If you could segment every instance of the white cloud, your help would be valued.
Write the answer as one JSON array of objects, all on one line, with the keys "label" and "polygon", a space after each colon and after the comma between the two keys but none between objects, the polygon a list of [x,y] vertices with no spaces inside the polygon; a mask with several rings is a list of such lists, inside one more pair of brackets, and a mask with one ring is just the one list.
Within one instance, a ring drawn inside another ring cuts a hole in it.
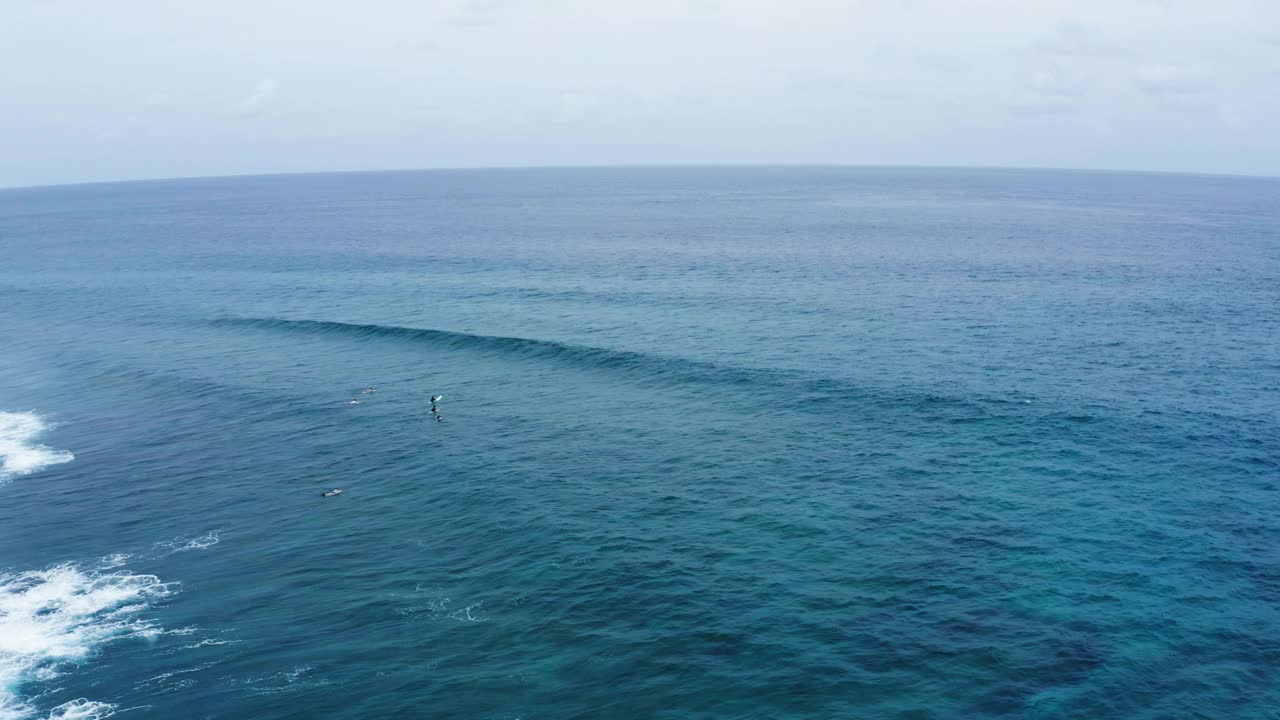
[{"label": "white cloud", "polygon": [[1188,95],[1200,94],[1212,89],[1203,72],[1171,65],[1140,66],[1136,71],[1135,76],[1138,87],[1146,92],[1157,94]]},{"label": "white cloud", "polygon": [[1035,46],[1041,53],[1068,58],[1123,58],[1132,55],[1130,50],[1107,41],[1100,30],[1092,26],[1066,23],[1057,25],[1052,32],[1041,37]]},{"label": "white cloud", "polygon": [[484,27],[497,25],[513,12],[523,9],[526,0],[464,0],[461,6],[451,15],[447,18],[447,22],[454,25],[476,27]]},{"label": "white cloud", "polygon": [[266,77],[256,85],[250,94],[238,102],[234,108],[234,113],[239,116],[248,117],[260,114],[275,97],[277,93],[277,84],[275,80]]},{"label": "white cloud", "polygon": [[590,114],[599,104],[598,100],[590,94],[577,92],[567,92],[562,94],[559,99],[559,107],[561,119],[568,121],[580,120]]},{"label": "white cloud", "polygon": [[146,107],[156,109],[169,107],[174,104],[175,99],[169,92],[153,92],[144,99],[143,104]]},{"label": "white cloud", "polygon": [[1013,114],[1029,116],[1057,116],[1072,115],[1076,113],[1078,109],[1073,103],[1065,99],[1059,98],[1031,97],[1020,100],[1016,100],[1006,104],[1006,108]]}]

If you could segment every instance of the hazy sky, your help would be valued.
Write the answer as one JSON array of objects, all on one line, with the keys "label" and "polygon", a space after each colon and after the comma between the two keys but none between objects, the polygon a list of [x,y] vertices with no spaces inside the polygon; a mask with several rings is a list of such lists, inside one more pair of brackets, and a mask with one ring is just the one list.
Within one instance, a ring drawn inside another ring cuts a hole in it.
[{"label": "hazy sky", "polygon": [[1280,0],[372,0],[232,0],[192,3],[169,0],[0,0],[0,186],[173,176],[389,168],[528,165],[766,163],[994,165],[1117,168],[1280,175]]}]

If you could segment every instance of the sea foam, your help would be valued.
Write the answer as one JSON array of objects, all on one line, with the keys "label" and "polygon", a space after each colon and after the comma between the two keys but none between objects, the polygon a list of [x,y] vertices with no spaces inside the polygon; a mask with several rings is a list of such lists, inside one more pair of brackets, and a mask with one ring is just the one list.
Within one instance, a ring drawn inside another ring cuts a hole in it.
[{"label": "sea foam", "polygon": [[53,708],[48,716],[48,720],[102,720],[115,714],[117,705],[89,700],[85,698],[81,698],[63,704]]},{"label": "sea foam", "polygon": [[154,548],[165,555],[196,550],[203,550],[219,543],[221,530],[217,529],[200,536],[191,537],[183,536],[176,537],[171,540],[156,543]]},{"label": "sea foam", "polygon": [[[0,720],[17,720],[34,717],[35,709],[18,694],[24,683],[56,677],[66,666],[87,660],[103,645],[115,639],[152,636],[160,631],[152,623],[138,616],[152,601],[172,593],[172,586],[151,575],[124,572],[102,573],[85,570],[73,564],[61,564],[40,571],[0,574]],[[80,698],[52,709],[50,718],[102,718],[114,712],[110,704]]]},{"label": "sea foam", "polygon": [[53,449],[33,442],[36,438],[48,429],[47,425],[36,413],[26,412],[0,412],[0,482],[18,476],[35,472],[50,465],[68,462],[74,459],[74,455],[67,451]]}]

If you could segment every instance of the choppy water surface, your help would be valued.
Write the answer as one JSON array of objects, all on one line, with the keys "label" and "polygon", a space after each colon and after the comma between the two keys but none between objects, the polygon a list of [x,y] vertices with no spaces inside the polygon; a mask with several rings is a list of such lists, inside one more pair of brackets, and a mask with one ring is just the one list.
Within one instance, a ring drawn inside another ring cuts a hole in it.
[{"label": "choppy water surface", "polygon": [[[1280,180],[1052,172],[860,169],[655,169],[438,172],[220,179],[0,191],[0,718],[256,718],[1277,718],[1280,692]],[[428,397],[441,392],[444,423],[431,418]]]}]

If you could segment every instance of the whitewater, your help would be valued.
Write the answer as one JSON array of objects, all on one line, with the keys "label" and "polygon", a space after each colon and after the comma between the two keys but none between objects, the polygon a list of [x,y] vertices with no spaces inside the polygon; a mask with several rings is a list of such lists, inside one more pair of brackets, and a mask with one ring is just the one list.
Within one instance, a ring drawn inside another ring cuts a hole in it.
[{"label": "whitewater", "polygon": [[[150,604],[173,593],[173,587],[154,576],[120,571],[113,572],[64,564],[37,571],[0,574],[0,720],[18,720],[36,715],[36,710],[21,694],[24,685],[54,681],[80,664],[92,661],[93,654],[110,642],[131,638],[150,639],[162,631],[144,613]],[[49,718],[105,718],[114,712],[116,704],[81,698],[64,703],[49,710]]]},{"label": "whitewater", "polygon": [[16,477],[36,472],[51,465],[69,462],[75,457],[70,451],[53,449],[34,442],[50,428],[43,418],[32,412],[0,412],[0,482]]}]

